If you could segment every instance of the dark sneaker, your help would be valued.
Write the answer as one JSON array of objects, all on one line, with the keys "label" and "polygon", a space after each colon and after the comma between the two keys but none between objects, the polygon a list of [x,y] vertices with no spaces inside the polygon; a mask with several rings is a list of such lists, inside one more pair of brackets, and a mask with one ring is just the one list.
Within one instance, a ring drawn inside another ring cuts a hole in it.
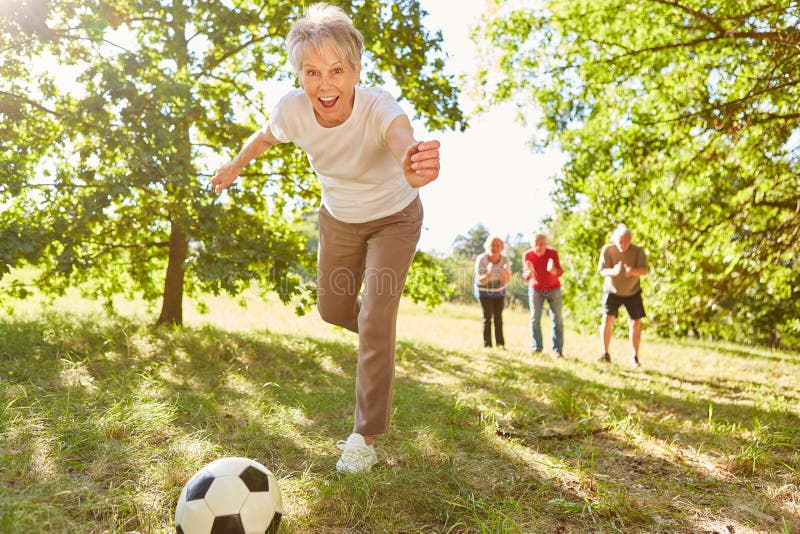
[{"label": "dark sneaker", "polygon": [[604,353],[599,357],[597,361],[599,362],[610,363],[611,359],[610,354],[606,352],[607,353]]},{"label": "dark sneaker", "polygon": [[631,365],[634,367],[640,367],[641,364],[640,364],[639,360],[638,355],[634,354],[631,359]]},{"label": "dark sneaker", "polygon": [[557,350],[553,352],[553,354],[554,358],[559,359],[563,359],[564,357],[562,351],[558,350]]}]

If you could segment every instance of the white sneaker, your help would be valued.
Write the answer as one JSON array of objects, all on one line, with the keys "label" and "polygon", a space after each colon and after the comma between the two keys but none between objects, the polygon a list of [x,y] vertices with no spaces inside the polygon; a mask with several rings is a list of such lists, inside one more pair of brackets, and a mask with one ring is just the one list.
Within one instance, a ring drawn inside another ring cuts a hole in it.
[{"label": "white sneaker", "polygon": [[374,447],[366,444],[362,435],[353,432],[346,441],[338,441],[337,446],[342,452],[341,458],[337,461],[336,466],[337,471],[341,473],[354,473],[367,472],[377,461],[377,456]]}]

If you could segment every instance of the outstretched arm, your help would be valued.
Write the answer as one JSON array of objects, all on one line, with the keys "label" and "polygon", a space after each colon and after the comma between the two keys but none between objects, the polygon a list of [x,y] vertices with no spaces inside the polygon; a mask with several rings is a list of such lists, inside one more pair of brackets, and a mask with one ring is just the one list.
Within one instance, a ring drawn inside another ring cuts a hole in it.
[{"label": "outstretched arm", "polygon": [[253,160],[274,146],[280,143],[267,126],[250,136],[240,151],[231,161],[219,168],[211,181],[212,190],[218,195],[238,178],[239,174],[244,167]]},{"label": "outstretched arm", "polygon": [[391,122],[386,133],[386,144],[400,165],[409,184],[414,188],[418,188],[428,184],[438,177],[440,167],[439,140],[419,142],[414,139],[412,126],[407,116],[401,114]]}]

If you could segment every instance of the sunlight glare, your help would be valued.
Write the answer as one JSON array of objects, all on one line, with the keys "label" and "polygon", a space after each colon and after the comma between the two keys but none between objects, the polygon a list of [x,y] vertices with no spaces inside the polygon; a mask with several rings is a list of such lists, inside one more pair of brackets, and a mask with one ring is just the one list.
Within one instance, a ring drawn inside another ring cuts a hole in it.
[{"label": "sunlight glare", "polygon": [[0,13],[5,13],[14,11],[13,10],[13,5],[19,3],[18,0],[0,0]]}]

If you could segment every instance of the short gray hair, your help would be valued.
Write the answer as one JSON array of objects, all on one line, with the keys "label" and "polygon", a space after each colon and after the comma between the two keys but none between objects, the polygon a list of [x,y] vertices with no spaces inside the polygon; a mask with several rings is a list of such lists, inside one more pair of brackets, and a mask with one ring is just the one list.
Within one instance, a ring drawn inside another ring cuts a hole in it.
[{"label": "short gray hair", "polygon": [[351,20],[341,8],[322,2],[309,5],[301,16],[293,25],[286,37],[286,43],[289,62],[297,73],[301,74],[302,60],[309,47],[319,50],[326,44],[331,45],[337,52],[341,59],[348,62],[355,69],[360,65],[363,48],[363,38],[361,34],[354,26]]},{"label": "short gray hair", "polygon": [[534,247],[536,241],[541,238],[545,240],[547,243],[548,239],[547,235],[541,232],[536,232],[534,233],[533,233],[530,240],[530,244]]},{"label": "short gray hair", "polygon": [[613,242],[619,242],[620,238],[624,236],[632,236],[632,231],[624,224],[618,224],[614,230],[611,237]]}]

